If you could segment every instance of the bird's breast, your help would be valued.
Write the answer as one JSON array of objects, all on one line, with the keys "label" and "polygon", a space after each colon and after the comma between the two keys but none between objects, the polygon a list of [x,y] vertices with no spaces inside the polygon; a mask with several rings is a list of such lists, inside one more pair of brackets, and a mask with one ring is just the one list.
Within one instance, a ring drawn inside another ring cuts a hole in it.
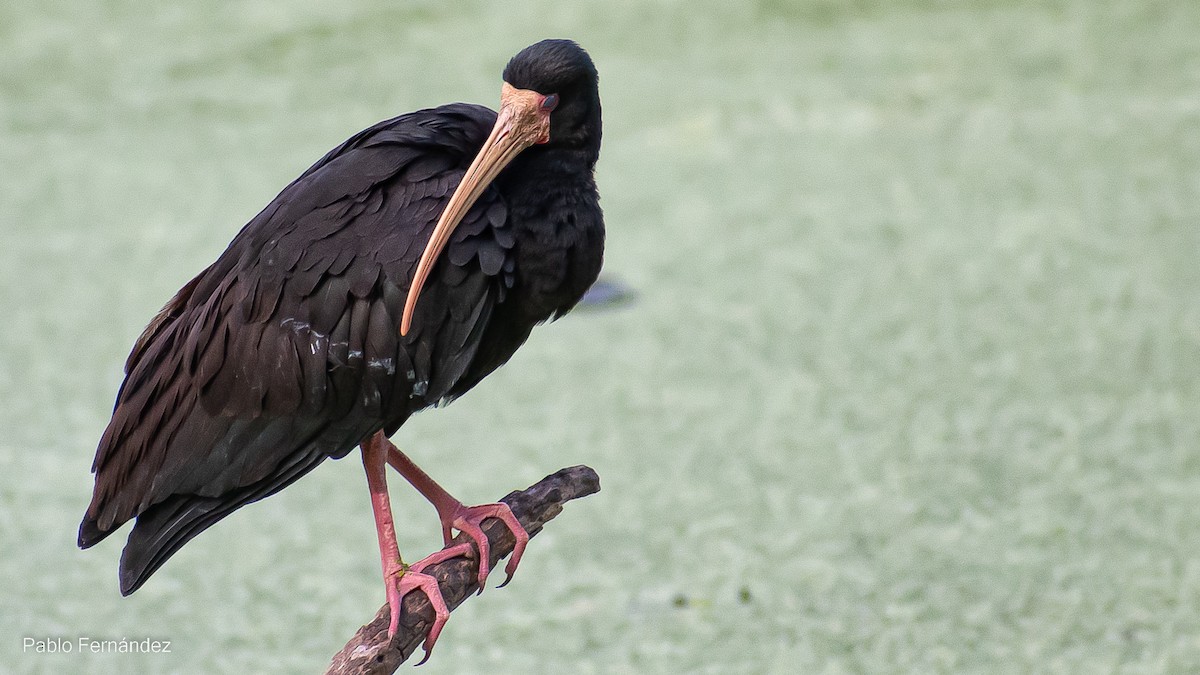
[{"label": "bird's breast", "polygon": [[594,187],[556,196],[549,205],[543,203],[529,214],[517,209],[513,216],[518,238],[515,249],[516,275],[513,298],[524,316],[534,323],[563,315],[573,307],[597,278],[603,262],[604,226]]}]

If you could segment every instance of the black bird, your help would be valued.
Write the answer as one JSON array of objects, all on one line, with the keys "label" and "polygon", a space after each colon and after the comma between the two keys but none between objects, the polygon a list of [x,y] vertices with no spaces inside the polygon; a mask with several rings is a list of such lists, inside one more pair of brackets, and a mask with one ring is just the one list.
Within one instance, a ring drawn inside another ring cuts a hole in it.
[{"label": "black bird", "polygon": [[463,102],[407,114],[373,125],[332,150],[287,187],[239,232],[218,260],[185,285],[151,321],[130,352],[113,414],[95,455],[95,492],[80,527],[79,546],[88,549],[136,517],[119,565],[121,592],[130,595],[184,544],[231,512],[288,486],[328,458],[342,458],[360,445],[374,511],[391,616],[390,634],[397,629],[401,596],[418,587],[428,594],[439,615],[425,643],[430,651],[448,615],[435,580],[419,572],[425,565],[470,551],[465,544],[408,566],[400,559],[386,488],[386,463],[395,468],[436,506],[447,542],[453,528],[468,533],[480,548],[480,589],[488,573],[488,545],[478,525],[488,516],[503,519],[519,539],[506,570],[511,578],[528,536],[503,504],[466,507],[435,483],[388,440],[411,414],[463,394],[512,356],[536,324],[569,312],[596,278],[602,263],[604,228],[593,172],[602,140],[597,71],[587,53],[571,40],[544,40],[521,51],[506,65],[499,112]]}]

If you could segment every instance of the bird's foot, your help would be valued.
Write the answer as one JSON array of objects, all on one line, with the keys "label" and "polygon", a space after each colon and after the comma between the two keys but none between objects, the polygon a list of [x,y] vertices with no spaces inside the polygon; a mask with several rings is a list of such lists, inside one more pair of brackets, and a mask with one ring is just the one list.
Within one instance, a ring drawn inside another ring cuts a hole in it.
[{"label": "bird's foot", "polygon": [[424,643],[425,656],[420,663],[427,661],[444,625],[449,617],[449,611],[435,578],[423,572],[424,568],[451,558],[470,553],[471,545],[463,543],[437,552],[411,565],[399,562],[385,573],[386,594],[390,615],[388,638],[392,638],[398,630],[402,599],[408,592],[419,590],[425,593],[435,613],[435,618]]},{"label": "bird's foot", "polygon": [[381,434],[375,437],[387,448],[386,461],[411,483],[435,508],[439,515],[445,543],[449,546],[453,539],[453,530],[457,529],[474,541],[478,551],[479,568],[478,575],[479,592],[483,591],[490,568],[490,547],[488,539],[480,524],[488,518],[496,518],[502,521],[513,534],[515,541],[513,552],[506,567],[508,577],[502,586],[508,583],[516,569],[530,537],[507,505],[500,503],[466,506],[451,495]]},{"label": "bird's foot", "polygon": [[441,515],[444,537],[448,545],[452,539],[451,530],[456,529],[465,534],[475,542],[479,553],[478,592],[482,594],[490,568],[490,547],[488,539],[481,527],[482,522],[489,518],[497,518],[507,526],[515,538],[514,548],[505,569],[508,578],[499,586],[504,586],[511,580],[529,540],[529,535],[506,504],[499,503],[469,506],[458,503]]}]

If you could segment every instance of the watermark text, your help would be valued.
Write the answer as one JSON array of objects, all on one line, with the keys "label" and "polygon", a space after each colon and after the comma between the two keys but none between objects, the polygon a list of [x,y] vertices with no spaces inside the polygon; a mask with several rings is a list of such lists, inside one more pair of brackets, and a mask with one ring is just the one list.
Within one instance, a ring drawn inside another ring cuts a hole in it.
[{"label": "watermark text", "polygon": [[173,641],[153,638],[101,638],[82,636],[75,638],[56,636],[39,637],[25,636],[22,640],[22,652],[32,654],[140,654],[171,653]]}]

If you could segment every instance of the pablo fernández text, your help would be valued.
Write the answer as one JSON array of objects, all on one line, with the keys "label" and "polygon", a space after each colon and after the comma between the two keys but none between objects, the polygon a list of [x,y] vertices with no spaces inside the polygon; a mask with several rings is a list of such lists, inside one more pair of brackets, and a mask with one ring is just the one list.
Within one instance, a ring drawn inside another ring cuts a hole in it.
[{"label": "pablo fern\u00e1ndez text", "polygon": [[43,637],[24,636],[22,640],[22,652],[34,654],[148,654],[171,653],[171,640],[148,638],[97,638],[82,636],[75,638],[51,636]]}]

